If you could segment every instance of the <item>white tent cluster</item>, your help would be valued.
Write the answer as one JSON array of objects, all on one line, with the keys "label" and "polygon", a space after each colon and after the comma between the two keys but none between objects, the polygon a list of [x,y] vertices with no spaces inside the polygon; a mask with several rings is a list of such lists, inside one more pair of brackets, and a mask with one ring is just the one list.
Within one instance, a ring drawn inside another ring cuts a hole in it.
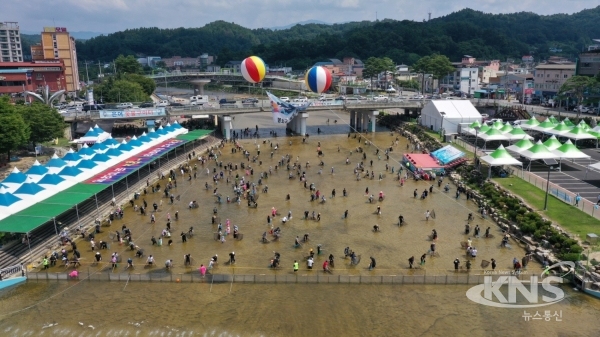
[{"label": "white tent cluster", "polygon": [[[25,173],[21,172],[15,167],[11,173],[0,183],[0,220],[26,208],[74,185],[84,181],[124,160],[177,135],[186,133],[189,131],[175,122],[173,125],[168,125],[144,134],[138,138],[134,137],[128,142],[124,141],[120,143],[111,137],[110,134],[90,147],[85,145],[77,152],[71,150],[60,159],[56,154],[43,166],[38,161]],[[108,134],[97,126],[93,129],[99,135]]]}]

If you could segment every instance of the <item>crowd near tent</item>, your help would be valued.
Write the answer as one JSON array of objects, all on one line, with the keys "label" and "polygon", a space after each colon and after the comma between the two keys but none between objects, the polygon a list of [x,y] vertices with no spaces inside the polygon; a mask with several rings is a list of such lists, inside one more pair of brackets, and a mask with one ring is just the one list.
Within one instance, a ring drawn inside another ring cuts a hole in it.
[{"label": "crowd near tent", "polygon": [[439,131],[443,127],[446,134],[454,134],[458,133],[458,124],[465,123],[479,122],[483,119],[481,115],[469,100],[431,100],[422,110],[420,120],[420,124],[435,131]]}]

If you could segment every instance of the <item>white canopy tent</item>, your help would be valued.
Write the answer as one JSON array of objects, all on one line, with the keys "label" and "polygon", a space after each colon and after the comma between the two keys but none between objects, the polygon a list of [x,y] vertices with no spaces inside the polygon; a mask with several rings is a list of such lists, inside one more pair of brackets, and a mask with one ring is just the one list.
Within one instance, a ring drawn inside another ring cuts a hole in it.
[{"label": "white canopy tent", "polygon": [[462,123],[470,123],[482,120],[482,116],[469,100],[431,100],[422,110],[420,120],[420,124],[435,131],[439,131],[442,127],[444,129],[446,134],[454,134],[458,132],[458,125]]},{"label": "white canopy tent", "polygon": [[520,155],[525,158],[529,159],[529,163],[528,167],[529,171],[531,167],[531,162],[535,160],[552,159],[559,159],[560,157],[551,151],[539,140],[535,145],[524,151],[520,152]]},{"label": "white canopy tent", "polygon": [[491,166],[518,165],[524,165],[520,161],[512,157],[504,147],[501,144],[497,149],[488,155],[480,157],[480,161],[481,160],[489,164],[488,177],[489,179],[491,176]]}]

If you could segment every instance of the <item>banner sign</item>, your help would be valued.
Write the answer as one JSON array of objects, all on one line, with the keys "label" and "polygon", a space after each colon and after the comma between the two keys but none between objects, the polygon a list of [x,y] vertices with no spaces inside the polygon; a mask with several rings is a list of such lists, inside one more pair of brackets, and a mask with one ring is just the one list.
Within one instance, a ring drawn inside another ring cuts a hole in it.
[{"label": "banner sign", "polygon": [[99,111],[99,117],[102,119],[132,118],[140,118],[161,117],[166,116],[165,108],[158,108],[140,109],[138,108],[122,110],[103,110]]},{"label": "banner sign", "polygon": [[289,103],[284,102],[274,95],[269,92],[267,92],[270,102],[272,109],[273,119],[274,123],[279,124],[286,124],[290,122],[299,112],[306,110],[310,103],[300,106],[295,106]]},{"label": "banner sign", "polygon": [[176,147],[186,142],[185,140],[171,139],[152,147],[144,151],[139,154],[125,160],[107,170],[104,171],[85,181],[85,183],[94,184],[111,184],[120,180],[124,177],[134,172],[150,162]]}]

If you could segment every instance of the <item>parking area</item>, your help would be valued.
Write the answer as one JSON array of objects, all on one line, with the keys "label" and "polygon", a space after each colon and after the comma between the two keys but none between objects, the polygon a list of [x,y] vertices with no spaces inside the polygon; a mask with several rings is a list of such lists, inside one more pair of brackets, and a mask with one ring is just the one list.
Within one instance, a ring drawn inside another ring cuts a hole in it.
[{"label": "parking area", "polygon": [[[600,152],[596,149],[586,149],[582,150],[593,158],[589,159],[563,160],[560,170],[550,170],[550,182],[570,191],[574,193],[579,193],[581,197],[595,203],[599,201],[600,189],[600,172],[587,170],[587,166],[600,161]],[[548,170],[543,161],[539,160],[531,163],[531,172],[543,179],[546,179],[548,175]]]}]

